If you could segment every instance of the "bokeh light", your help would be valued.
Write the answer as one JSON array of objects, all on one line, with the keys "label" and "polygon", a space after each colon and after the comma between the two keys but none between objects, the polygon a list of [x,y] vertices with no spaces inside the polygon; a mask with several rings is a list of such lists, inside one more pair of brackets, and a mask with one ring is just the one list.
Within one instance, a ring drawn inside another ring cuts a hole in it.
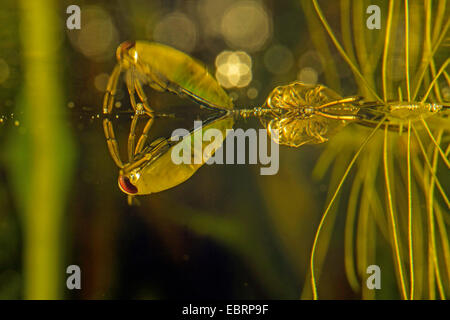
[{"label": "bokeh light", "polygon": [[318,75],[322,74],[323,70],[322,58],[320,54],[317,51],[313,50],[309,50],[303,54],[298,60],[298,67],[301,69],[305,67],[309,67],[313,69],[317,72]]},{"label": "bokeh light", "polygon": [[258,94],[259,93],[257,89],[253,87],[252,87],[247,90],[247,96],[249,99],[253,99],[257,98]]},{"label": "bokeh light", "polygon": [[244,1],[233,4],[225,13],[221,22],[221,31],[228,45],[233,48],[240,49],[250,52],[254,52],[263,48],[263,47],[271,37],[272,33],[272,23],[268,13],[261,3],[254,1]]},{"label": "bokeh light", "polygon": [[245,87],[251,82],[252,78],[252,60],[250,56],[246,53],[242,51],[233,52],[231,51],[222,51],[216,58],[215,65],[216,63],[216,78],[220,85],[226,88],[238,87],[240,88]]},{"label": "bokeh light", "polygon": [[101,92],[104,92],[106,89],[109,77],[110,76],[106,73],[101,73],[96,76],[94,80],[94,85],[97,90]]},{"label": "bokeh light", "polygon": [[196,46],[197,40],[197,27],[193,20],[186,15],[180,12],[174,12],[165,16],[158,22],[153,31],[153,36],[154,40],[174,47],[187,52],[192,52]]},{"label": "bokeh light", "polygon": [[214,0],[201,0],[197,2],[197,8],[199,19],[203,26],[202,30],[206,37],[216,37],[221,35],[221,18],[228,8],[233,4],[235,0],[224,0],[220,1]]},{"label": "bokeh light", "polygon": [[81,29],[76,32],[68,32],[69,39],[76,49],[89,58],[98,61],[104,61],[115,54],[115,47],[118,42],[118,34],[109,13],[100,7],[96,6],[85,6],[83,9],[83,17],[81,20]]},{"label": "bokeh light", "polygon": [[283,74],[288,72],[292,68],[294,61],[293,55],[289,49],[284,46],[280,45],[274,45],[267,50],[264,56],[264,63],[268,71],[274,74]]},{"label": "bokeh light", "polygon": [[306,84],[310,84],[313,85],[317,83],[318,79],[318,74],[316,70],[310,67],[305,67],[301,69],[298,74],[297,79]]},{"label": "bokeh light", "polygon": [[322,58],[318,52],[313,50],[310,50],[306,52],[299,58],[298,63],[299,71],[297,75],[297,79],[307,84],[311,84],[312,85],[317,84],[319,76],[323,73],[323,69]]}]

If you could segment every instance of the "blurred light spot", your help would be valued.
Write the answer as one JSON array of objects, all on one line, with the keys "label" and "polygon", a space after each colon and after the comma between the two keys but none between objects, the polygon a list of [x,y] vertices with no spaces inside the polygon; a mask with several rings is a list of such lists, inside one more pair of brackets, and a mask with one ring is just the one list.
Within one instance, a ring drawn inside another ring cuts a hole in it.
[{"label": "blurred light spot", "polygon": [[323,67],[320,54],[317,51],[311,50],[303,54],[298,61],[298,67],[301,69],[305,67],[309,67],[315,70],[319,76],[323,71]]},{"label": "blurred light spot", "polygon": [[82,15],[82,22],[81,29],[76,32],[69,32],[68,35],[71,42],[80,52],[89,58],[98,61],[103,61],[115,54],[115,46],[118,42],[117,31],[109,14],[103,9],[97,6],[87,6],[83,8]]},{"label": "blurred light spot", "polygon": [[255,99],[258,95],[258,91],[257,89],[252,87],[253,88],[249,88],[247,92],[247,95],[249,99]]},{"label": "blurred light spot", "polygon": [[68,108],[72,108],[71,109],[75,107],[75,103],[73,102],[69,102],[68,104]]},{"label": "blurred light spot", "polygon": [[199,16],[199,19],[203,26],[202,31],[206,36],[211,37],[215,37],[221,34],[221,21],[224,14],[230,6],[235,0],[224,0],[220,1],[214,0],[201,0],[197,2],[197,8]]},{"label": "blurred light spot", "polygon": [[287,72],[292,68],[294,60],[292,53],[289,49],[281,45],[274,45],[265,52],[264,58],[264,62],[266,67],[269,72],[276,74],[283,74]]},{"label": "blurred light spot", "polygon": [[232,5],[225,13],[221,22],[221,31],[228,45],[234,48],[243,49],[250,52],[260,50],[271,36],[271,20],[265,8],[259,2],[253,1],[242,1]]},{"label": "blurred light spot", "polygon": [[298,79],[306,84],[310,84],[313,85],[317,83],[318,78],[318,74],[314,69],[309,67],[304,67],[306,68],[302,68],[298,74]]},{"label": "blurred light spot", "polygon": [[15,119],[14,124],[16,127],[20,125],[20,123],[17,119],[16,121]]},{"label": "blurred light spot", "polygon": [[195,48],[197,40],[197,27],[193,21],[183,13],[176,12],[169,14],[162,18],[155,27],[153,34],[154,40],[169,45],[186,52],[191,52]]},{"label": "blurred light spot", "polygon": [[116,109],[117,108],[120,108],[122,105],[123,104],[119,101],[118,100],[115,104]]},{"label": "blurred light spot", "polygon": [[106,90],[107,84],[109,79],[109,75],[106,73],[101,73],[95,77],[94,82],[95,87],[98,91],[103,92]]},{"label": "blurred light spot", "polygon": [[10,70],[9,66],[6,62],[6,61],[0,58],[0,83],[2,83],[6,81],[9,78],[10,74]]},{"label": "blurred light spot", "polygon": [[236,92],[231,92],[229,95],[229,97],[233,100],[231,101],[235,101],[239,98],[239,94]]},{"label": "blurred light spot", "polygon": [[235,52],[229,51],[222,51],[216,58],[215,65],[216,63],[216,79],[218,80],[219,84],[226,88],[237,87],[245,87],[251,82],[252,78],[252,70],[251,72],[252,62],[251,57],[247,53],[240,51]]}]

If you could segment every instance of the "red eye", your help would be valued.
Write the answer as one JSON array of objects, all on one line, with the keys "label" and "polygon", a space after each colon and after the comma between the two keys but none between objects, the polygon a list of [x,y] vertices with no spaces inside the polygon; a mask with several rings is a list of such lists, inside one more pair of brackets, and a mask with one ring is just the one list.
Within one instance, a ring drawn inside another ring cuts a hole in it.
[{"label": "red eye", "polygon": [[128,177],[124,176],[119,176],[118,182],[119,184],[120,189],[124,192],[128,194],[136,194],[138,191],[137,187],[132,184]]},{"label": "red eye", "polygon": [[117,59],[120,61],[122,59],[123,55],[127,53],[127,51],[135,45],[135,42],[133,41],[126,41],[122,43],[121,43],[118,48],[116,53]]},{"label": "red eye", "polygon": [[122,51],[126,51],[135,45],[135,41],[126,41],[122,43],[121,42],[120,46],[122,50]]}]

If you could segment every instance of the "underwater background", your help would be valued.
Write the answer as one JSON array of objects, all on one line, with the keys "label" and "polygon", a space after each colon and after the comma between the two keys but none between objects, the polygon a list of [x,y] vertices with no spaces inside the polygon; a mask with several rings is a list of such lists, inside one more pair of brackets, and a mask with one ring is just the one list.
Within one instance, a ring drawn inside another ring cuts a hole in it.
[{"label": "underwater background", "polygon": [[[325,145],[305,145],[298,149],[280,146],[279,172],[272,176],[260,176],[260,165],[205,165],[188,180],[172,189],[138,198],[139,204],[130,206],[117,184],[118,170],[108,152],[102,125],[102,103],[108,78],[116,63],[116,48],[125,40],[157,41],[177,48],[202,61],[239,107],[260,107],[274,87],[298,80],[313,84],[325,84],[343,96],[361,94],[350,69],[323,33],[309,1],[234,0],[165,1],[161,0],[101,1],[3,0],[0,9],[0,216],[0,299],[295,299],[312,297],[308,277],[311,249],[318,224],[330,195],[329,186],[336,186],[353,154],[344,150],[333,170],[323,172],[316,167]],[[344,253],[345,222],[350,185],[344,185],[336,205],[333,232],[327,234],[327,248],[319,283],[320,299],[361,299],[363,294],[351,288],[346,275]],[[383,270],[383,287],[376,292],[376,298],[400,299],[390,247],[386,245],[377,251],[377,263]],[[119,146],[125,147],[130,121],[128,91],[121,80],[115,108],[124,113],[114,120]],[[156,110],[174,110],[186,102],[168,93],[149,92],[149,100]],[[335,33],[340,35],[341,1],[318,1]],[[81,290],[68,290],[66,267],[77,264],[81,270]],[[67,6],[76,4],[81,8],[81,30],[67,29]],[[150,140],[168,134],[180,124],[157,118]],[[236,123],[241,128],[262,128],[256,119]],[[447,194],[450,180],[447,169],[440,177]],[[447,36],[441,57],[449,57],[450,43]],[[385,10],[387,1],[373,1],[364,4],[377,4]],[[449,86],[442,90],[449,97]]]}]

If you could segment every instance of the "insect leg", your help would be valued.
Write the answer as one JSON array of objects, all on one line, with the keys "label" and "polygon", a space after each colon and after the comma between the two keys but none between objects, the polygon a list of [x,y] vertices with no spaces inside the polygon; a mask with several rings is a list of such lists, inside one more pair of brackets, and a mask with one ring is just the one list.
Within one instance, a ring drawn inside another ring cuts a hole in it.
[{"label": "insect leg", "polygon": [[123,168],[123,164],[120,158],[117,140],[116,139],[114,133],[113,127],[111,121],[107,118],[103,119],[103,124],[105,136],[107,141],[108,149],[110,153],[112,158],[116,164],[119,168]]},{"label": "insect leg", "polygon": [[143,89],[139,80],[139,79],[135,78],[134,81],[134,86],[142,103],[150,118],[147,122],[138,141],[138,143],[135,150],[135,154],[141,152],[146,142],[148,137],[148,133],[152,126],[154,120],[152,114],[153,114],[153,110],[151,108],[148,103],[148,99]]},{"label": "insect leg", "polygon": [[131,163],[134,158],[135,136],[135,132],[140,113],[140,109],[143,107],[138,106],[136,102],[135,95],[134,81],[135,77],[135,69],[131,68],[126,75],[126,83],[130,98],[131,104],[135,112],[130,126],[130,130],[128,138],[128,158]]},{"label": "insect leg", "polygon": [[320,132],[321,130],[314,127],[313,126],[315,125],[310,122],[308,122],[308,124],[306,128],[307,132],[308,135],[315,138],[319,141],[321,141],[318,143],[323,143],[329,140],[323,136],[323,132]]},{"label": "insect leg", "polygon": [[314,109],[321,109],[337,105],[341,104],[357,102],[362,100],[364,98],[360,96],[354,96],[352,97],[345,98],[338,100],[332,101],[319,106]]},{"label": "insect leg", "polygon": [[145,126],[139,139],[136,147],[135,154],[137,154],[141,152],[147,140],[149,131],[152,126],[154,120],[153,118],[149,118]]},{"label": "insect leg", "polygon": [[143,105],[145,110],[151,115],[154,111],[153,110],[149,105],[148,103],[148,99],[146,95],[138,78],[136,76],[134,79],[134,86],[137,93]]},{"label": "insect leg", "polygon": [[338,120],[345,120],[352,121],[359,120],[360,118],[360,116],[351,114],[347,115],[339,115],[331,114],[326,112],[318,111],[314,111],[314,113],[320,116],[331,119]]},{"label": "insect leg", "polygon": [[114,69],[108,81],[103,103],[103,113],[106,114],[111,114],[115,98],[116,91],[117,89],[117,85],[119,77],[122,71],[122,68],[120,64],[117,64]]},{"label": "insect leg", "polygon": [[130,125],[130,130],[128,140],[128,156],[129,162],[132,162],[134,158],[135,152],[134,154],[135,139],[136,135],[135,133],[137,124],[139,117],[139,116],[136,111],[132,118],[132,121]]},{"label": "insect leg", "polygon": [[348,103],[352,103],[357,102],[363,99],[364,98],[359,96],[355,96],[353,97],[343,98],[343,99],[332,101],[319,106],[315,108],[314,109],[314,113],[323,117],[336,120],[346,120],[351,121],[360,119],[360,116],[354,114],[344,115],[338,115],[329,113],[325,111],[317,111],[327,108]]},{"label": "insect leg", "polygon": [[[114,69],[110,77],[107,85],[106,92],[103,103],[103,113],[107,115],[111,115],[114,103],[114,98],[116,93],[118,80],[120,75],[122,71],[122,67],[119,63]],[[103,121],[103,126],[108,148],[109,151],[113,160],[119,168],[123,168],[123,164],[120,158],[117,140],[116,140],[113,128],[111,121],[107,117]]]}]

